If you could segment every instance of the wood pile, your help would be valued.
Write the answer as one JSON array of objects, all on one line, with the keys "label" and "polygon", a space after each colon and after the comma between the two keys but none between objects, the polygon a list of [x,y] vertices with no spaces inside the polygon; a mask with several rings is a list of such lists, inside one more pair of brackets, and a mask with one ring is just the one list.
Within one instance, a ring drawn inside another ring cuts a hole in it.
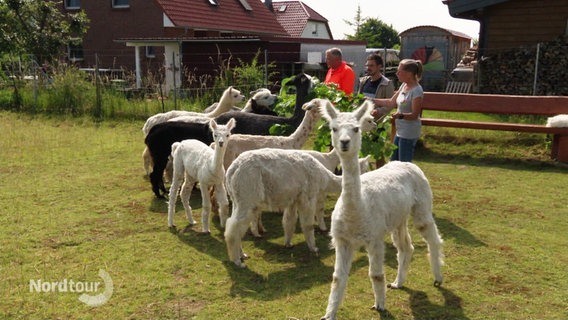
[{"label": "wood pile", "polygon": [[568,37],[562,37],[551,42],[541,43],[539,48],[536,87],[534,86],[535,78],[535,66],[537,62],[537,46],[518,48],[480,59],[477,70],[480,78],[479,85],[479,92],[489,94],[536,95],[547,95],[568,96]]}]

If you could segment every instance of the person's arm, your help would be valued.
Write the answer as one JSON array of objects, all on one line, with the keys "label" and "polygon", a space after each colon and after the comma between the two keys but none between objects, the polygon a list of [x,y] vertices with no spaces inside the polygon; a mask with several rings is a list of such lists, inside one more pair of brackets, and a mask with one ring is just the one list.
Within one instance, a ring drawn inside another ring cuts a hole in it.
[{"label": "person's arm", "polygon": [[376,107],[379,107],[371,111],[371,115],[376,118],[380,117],[384,114],[388,114],[393,108],[396,108],[397,104],[396,105],[396,100],[400,91],[400,90],[396,91],[390,99],[371,99],[374,103]]},{"label": "person's arm", "polygon": [[355,75],[354,71],[351,70],[351,72],[345,72],[345,74],[342,80],[341,81],[340,88],[344,91],[346,95],[352,94],[354,90],[355,84]]}]

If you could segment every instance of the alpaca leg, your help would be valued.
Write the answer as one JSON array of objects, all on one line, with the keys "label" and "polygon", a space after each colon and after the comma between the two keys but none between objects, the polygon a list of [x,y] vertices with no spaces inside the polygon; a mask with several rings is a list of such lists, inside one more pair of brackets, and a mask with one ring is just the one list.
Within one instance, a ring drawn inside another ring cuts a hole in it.
[{"label": "alpaca leg", "polygon": [[172,157],[170,156],[166,165],[166,167],[164,171],[164,175],[165,181],[171,182],[172,181],[173,173],[173,164]]},{"label": "alpaca leg", "polygon": [[257,226],[256,226],[258,234],[263,234],[267,231],[262,222],[262,210],[259,210],[257,216],[256,222]]},{"label": "alpaca leg", "polygon": [[[219,209],[218,202],[216,198],[216,189],[214,185],[213,187],[211,187],[209,191],[211,199],[211,203],[212,207],[211,211],[213,215],[219,214]],[[224,224],[222,224],[222,227],[224,227]]]},{"label": "alpaca leg", "polygon": [[328,230],[324,219],[325,207],[325,196],[321,196],[323,197],[318,198],[318,200],[316,212],[316,221],[318,225],[320,231],[326,231]]},{"label": "alpaca leg", "polygon": [[244,213],[239,208],[237,204],[233,204],[233,210],[230,218],[227,218],[224,236],[226,241],[229,259],[239,267],[246,267],[242,260],[249,258],[244,252],[242,248],[242,239],[246,232],[251,218],[251,210],[245,210],[249,213]]},{"label": "alpaca leg", "polygon": [[384,247],[383,236],[379,237],[367,247],[367,251],[369,260],[369,275],[374,293],[375,303],[372,309],[380,311],[384,310],[386,297],[386,282],[383,268],[384,260]]},{"label": "alpaca leg", "polygon": [[391,236],[393,243],[397,250],[397,254],[398,268],[397,276],[395,282],[389,284],[389,288],[401,288],[405,281],[410,264],[412,256],[414,249],[410,235],[408,231],[408,227],[406,222],[400,226],[392,232]]},{"label": "alpaca leg", "polygon": [[336,319],[336,314],[344,296],[349,274],[351,268],[354,249],[348,244],[337,240],[335,244],[336,250],[336,257],[333,276],[329,298],[325,316],[320,319]]},{"label": "alpaca leg", "polygon": [[[177,198],[178,191],[183,178],[183,175],[177,175],[179,176],[174,176],[170,190],[169,194],[168,207],[168,227],[175,227],[173,223],[173,218],[175,213],[175,209]],[[182,197],[182,203],[183,201],[183,195]]]},{"label": "alpaca leg", "polygon": [[[219,209],[220,225],[224,228],[228,217],[229,203],[225,186],[222,182],[214,187],[215,195]],[[213,199],[212,202],[212,207],[213,205]]]},{"label": "alpaca leg", "polygon": [[310,251],[315,253],[317,255],[319,250],[316,245],[314,230],[314,220],[315,214],[314,214],[317,204],[315,200],[309,200],[307,206],[302,206],[300,210],[301,210],[299,214],[300,224],[307,244]]},{"label": "alpaca leg", "polygon": [[152,171],[150,174],[150,179],[152,186],[152,190],[157,198],[164,198],[164,197],[160,191],[164,191],[165,194],[165,187],[163,183],[163,179],[162,175],[163,173],[164,167],[159,164],[155,163]]},{"label": "alpaca leg", "polygon": [[257,238],[262,238],[262,236],[259,231],[261,228],[263,233],[264,232],[265,232],[263,225],[262,227],[261,216],[262,212],[260,209],[257,209],[253,210],[251,215],[252,217],[250,224],[250,230],[252,235]]},{"label": "alpaca leg", "polygon": [[200,184],[200,188],[202,200],[202,209],[201,213],[202,225],[202,232],[210,234],[209,221],[209,216],[211,208],[211,200],[209,192],[209,188],[208,186],[204,184]]},{"label": "alpaca leg", "polygon": [[180,194],[181,200],[186,212],[186,215],[190,225],[194,225],[196,223],[193,217],[192,213],[192,209],[190,205],[190,198],[193,188],[195,182],[194,182],[186,173],[185,178]]},{"label": "alpaca leg", "polygon": [[282,223],[284,232],[285,240],[285,247],[289,248],[293,247],[292,242],[292,238],[295,230],[297,218],[297,210],[296,206],[292,206],[285,209],[283,214]]},{"label": "alpaca leg", "polygon": [[443,241],[439,233],[436,225],[433,220],[431,222],[423,225],[418,225],[416,226],[419,231],[424,239],[427,243],[428,247],[430,264],[435,281],[433,286],[440,287],[443,281],[443,277],[441,273],[441,267],[443,264],[443,254],[442,247]]},{"label": "alpaca leg", "polygon": [[142,156],[143,158],[144,168],[147,175],[149,175],[152,171],[153,163],[151,155],[147,147],[146,147],[143,152]]}]

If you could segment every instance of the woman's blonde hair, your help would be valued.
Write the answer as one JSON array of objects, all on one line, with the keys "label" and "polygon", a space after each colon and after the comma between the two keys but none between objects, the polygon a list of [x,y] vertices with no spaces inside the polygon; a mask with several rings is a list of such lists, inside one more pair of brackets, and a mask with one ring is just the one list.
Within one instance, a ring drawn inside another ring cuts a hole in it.
[{"label": "woman's blonde hair", "polygon": [[406,71],[411,72],[415,77],[416,81],[418,81],[422,78],[423,70],[423,65],[421,61],[420,60],[408,59],[404,59],[400,61],[400,65],[401,65],[403,70]]}]

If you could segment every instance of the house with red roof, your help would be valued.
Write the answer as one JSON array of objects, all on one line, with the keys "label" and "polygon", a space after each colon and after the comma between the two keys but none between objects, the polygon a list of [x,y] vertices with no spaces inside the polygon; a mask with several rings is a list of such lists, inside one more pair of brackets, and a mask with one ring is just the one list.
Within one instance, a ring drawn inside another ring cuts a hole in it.
[{"label": "house with red roof", "polygon": [[192,85],[190,79],[203,79],[216,74],[220,62],[250,61],[256,56],[260,63],[272,63],[276,66],[274,71],[282,78],[301,72],[308,72],[320,77],[326,71],[324,52],[328,47],[341,47],[346,60],[360,65],[359,72],[363,71],[365,48],[366,43],[361,41],[333,40],[327,20],[301,1],[289,1],[233,0],[111,0],[106,6],[92,1],[64,0],[62,9],[68,11],[84,10],[90,20],[90,27],[80,46],[68,49],[68,60],[83,68],[116,69],[135,70],[137,88],[144,86],[143,79],[148,75],[162,75],[168,91],[176,87]]}]

